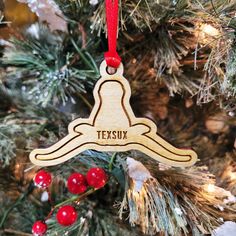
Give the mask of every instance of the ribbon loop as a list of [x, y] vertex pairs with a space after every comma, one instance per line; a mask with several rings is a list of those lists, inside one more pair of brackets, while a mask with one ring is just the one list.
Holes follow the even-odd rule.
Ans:
[[104, 54], [105, 56], [105, 58], [107, 65], [108, 66], [116, 68], [118, 68], [121, 62], [121, 58], [120, 57], [116, 51], [114, 52], [109, 51]]
[[106, 20], [107, 24], [108, 40], [108, 52], [105, 53], [105, 58], [107, 65], [115, 68], [118, 68], [120, 64], [121, 60], [116, 50], [117, 39], [118, 19], [118, 0], [105, 0], [106, 10]]

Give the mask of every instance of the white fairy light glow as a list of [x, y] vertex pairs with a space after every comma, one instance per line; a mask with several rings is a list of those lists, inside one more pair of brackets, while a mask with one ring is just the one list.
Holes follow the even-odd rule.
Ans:
[[213, 184], [208, 184], [207, 186], [207, 190], [210, 194], [211, 193], [215, 191], [215, 185]]
[[212, 37], [216, 36], [215, 37], [219, 35], [219, 30], [212, 26], [213, 25], [207, 24], [202, 24], [200, 28], [202, 32], [210, 36], [214, 36]]

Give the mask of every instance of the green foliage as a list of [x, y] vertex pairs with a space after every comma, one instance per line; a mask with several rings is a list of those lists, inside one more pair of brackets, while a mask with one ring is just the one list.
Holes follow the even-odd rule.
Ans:
[[75, 23], [80, 22], [80, 23], [84, 23], [88, 22], [88, 18], [93, 14], [93, 10], [90, 4], [89, 5], [89, 0], [70, 0], [66, 1], [62, 0], [55, 0], [55, 1], [63, 13], [67, 18], [68, 21], [71, 21]]
[[[34, 25], [26, 32], [24, 40], [14, 39], [11, 40], [12, 46], [6, 49], [3, 57], [3, 64], [17, 67], [10, 75], [13, 76], [22, 73], [22, 82], [26, 87], [26, 91], [28, 94], [28, 98], [31, 99], [44, 106], [50, 104], [54, 104], [61, 100], [64, 104], [70, 97], [73, 102], [73, 94], [80, 93], [86, 93], [86, 87], [91, 87], [98, 77], [98, 70], [94, 61], [90, 55], [85, 49], [81, 49], [78, 45], [78, 41], [73, 39], [69, 39], [62, 35], [51, 33], [45, 26], [39, 25]], [[27, 75], [27, 80], [23, 77]]]
[[139, 232], [135, 232], [136, 230], [131, 231], [126, 228], [119, 223], [119, 221], [115, 215], [109, 212], [105, 213], [103, 209], [94, 209], [92, 202], [86, 201], [81, 203], [78, 209], [79, 214], [78, 221], [73, 225], [69, 227], [63, 227], [58, 224], [55, 220], [49, 220], [49, 227], [48, 231], [46, 235], [49, 236], [65, 235], [74, 236], [95, 236], [93, 235], [100, 236], [121, 236], [119, 235], [134, 236]]
[[22, 151], [27, 149], [31, 149], [30, 145], [31, 139], [37, 140], [38, 137], [45, 141], [45, 144], [55, 142], [63, 129], [65, 123], [67, 124], [69, 119], [64, 115], [51, 107], [47, 108], [39, 109], [37, 105], [26, 104], [29, 103], [19, 95], [20, 94], [12, 91], [14, 90], [8, 91], [5, 89], [0, 89], [0, 94], [3, 101], [0, 105], [0, 167], [5, 167], [11, 164], [12, 160], [14, 164], [14, 161], [18, 151]]
[[233, 47], [230, 53], [227, 64], [226, 69], [226, 76], [224, 81], [222, 85], [223, 91], [226, 91], [227, 93], [226, 95], [229, 97], [233, 96], [234, 98], [236, 95], [236, 48], [234, 47]]
[[236, 110], [236, 106], [235, 104], [236, 98], [236, 50], [234, 45], [228, 56], [228, 58], [226, 66], [226, 71], [225, 76], [222, 82], [220, 83], [220, 87], [222, 91], [222, 93], [224, 97], [222, 99], [222, 103], [221, 105], [226, 111], [233, 112], [233, 115]]
[[16, 153], [15, 152], [16, 150], [16, 146], [14, 140], [14, 139], [18, 133], [18, 136], [22, 131], [21, 127], [18, 125], [12, 125], [10, 129], [9, 130], [9, 126], [4, 124], [0, 124], [0, 166], [4, 168], [5, 167], [10, 164], [10, 161], [15, 157]]
[[[168, 88], [171, 95], [179, 93], [183, 96], [186, 90], [190, 95], [203, 94], [204, 102], [226, 95], [228, 99], [236, 96], [235, 70], [236, 54], [233, 45], [235, 34], [235, 0], [218, 0], [214, 1], [198, 0], [121, 0], [120, 5], [120, 20], [119, 51], [126, 68], [126, 75], [133, 85], [137, 82], [141, 85], [137, 94], [142, 95], [151, 108], [146, 115], [158, 109], [158, 105], [152, 107], [151, 103], [156, 103], [157, 85], [156, 81], [163, 83]], [[219, 189], [212, 193], [207, 191], [205, 184], [214, 184], [213, 178], [204, 168], [176, 169], [172, 168], [161, 170], [158, 165], [139, 153], [133, 152], [119, 154], [91, 151], [87, 151], [61, 165], [50, 167], [49, 171], [53, 173], [54, 181], [50, 189], [54, 205], [62, 202], [72, 197], [65, 187], [66, 180], [71, 172], [77, 171], [85, 174], [89, 167], [98, 166], [103, 167], [110, 175], [109, 181], [106, 187], [87, 197], [78, 204], [69, 202], [76, 205], [79, 215], [78, 221], [71, 227], [62, 228], [56, 221], [55, 212], [47, 222], [49, 226], [47, 236], [60, 235], [85, 235], [98, 236], [143, 235], [137, 227], [131, 229], [128, 221], [116, 219], [118, 210], [114, 208], [114, 203], [123, 202], [120, 218], [129, 218], [131, 225], [141, 226], [143, 232], [162, 230], [165, 234], [180, 235], [188, 230], [194, 235], [200, 235], [205, 231], [210, 231], [219, 224], [219, 219], [231, 220], [235, 218], [235, 205], [225, 205], [226, 196], [222, 196], [223, 190]], [[10, 96], [13, 100], [21, 100], [22, 93], [26, 99], [12, 109], [0, 102], [0, 165], [5, 167], [14, 161], [18, 150], [22, 150], [27, 158], [29, 151], [38, 146], [44, 147], [58, 139], [67, 132], [66, 127], [70, 119], [50, 106], [70, 100], [74, 103], [74, 98], [90, 90], [99, 76], [97, 64], [103, 54], [98, 48], [99, 43], [91, 31], [99, 34], [105, 30], [105, 16], [104, 1], [100, 1], [93, 7], [88, 0], [55, 0], [65, 16], [68, 23], [68, 32], [50, 32], [44, 25], [32, 25], [20, 38], [11, 40], [11, 45], [5, 48], [4, 56], [2, 62], [6, 68], [6, 78], [1, 78], [3, 82], [11, 91]], [[159, 123], [159, 130], [177, 144], [184, 146], [196, 146], [200, 159], [207, 159], [207, 165], [217, 151], [221, 153], [229, 147], [233, 148], [234, 135], [229, 142], [228, 137], [209, 134], [204, 125], [209, 111], [198, 110], [194, 113], [192, 108], [185, 108], [171, 104], [168, 119]], [[15, 171], [13, 167], [8, 177], [14, 184], [14, 188], [8, 187], [15, 198], [19, 196], [20, 202], [9, 198], [5, 187], [9, 185], [4, 172], [0, 173], [1, 201], [0, 217], [4, 226], [17, 230], [30, 233], [33, 221], [46, 218], [51, 207], [49, 203], [42, 203], [40, 199], [43, 190], [36, 189], [27, 196], [22, 193], [27, 191], [24, 185], [28, 185], [29, 179], [22, 178], [18, 183], [13, 177]], [[152, 183], [147, 181], [141, 195], [133, 191], [132, 186], [133, 180], [129, 177], [126, 162], [126, 156], [139, 157], [156, 180]], [[198, 31], [203, 24], [212, 26], [221, 33], [216, 37], [200, 36]], [[19, 164], [26, 169], [30, 166], [29, 161], [20, 159]], [[32, 105], [33, 101], [46, 107], [41, 108]], [[217, 207], [224, 207], [222, 213]], [[4, 104], [8, 98], [3, 97]], [[179, 113], [180, 109], [185, 115]], [[142, 228], [146, 222], [146, 228]]]

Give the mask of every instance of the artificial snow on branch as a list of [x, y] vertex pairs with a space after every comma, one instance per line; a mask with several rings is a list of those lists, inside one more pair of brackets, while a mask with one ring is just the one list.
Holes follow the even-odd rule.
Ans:
[[[169, 168], [162, 170], [152, 168], [148, 170], [142, 163], [131, 158], [127, 158], [127, 171], [128, 181], [126, 186], [126, 190], [124, 198], [120, 205], [120, 219], [127, 209], [129, 210], [129, 221], [132, 226], [137, 225], [141, 227], [143, 233], [149, 235], [154, 235], [159, 232], [165, 233], [174, 236], [188, 235], [190, 226], [192, 235], [197, 236], [202, 234], [211, 233], [215, 227], [222, 223], [221, 219], [234, 219], [236, 212], [236, 205], [232, 194], [225, 190], [214, 185], [214, 177], [208, 173], [207, 168], [193, 167], [185, 170]], [[150, 175], [150, 170], [154, 175]]]
[[80, 93], [86, 93], [86, 87], [91, 87], [98, 77], [98, 70], [94, 61], [90, 54], [84, 49], [82, 50], [72, 38], [73, 46], [75, 47], [71, 47], [71, 42], [67, 40], [67, 45], [64, 44], [65, 42], [66, 35], [54, 33], [50, 32], [46, 26], [39, 24], [34, 24], [26, 30], [23, 40], [14, 38], [11, 40], [12, 46], [6, 48], [3, 57], [3, 64], [15, 66], [15, 70], [11, 73], [11, 77], [14, 74], [21, 74], [21, 81], [24, 85], [25, 91], [29, 96], [29, 98], [46, 107], [49, 103], [54, 104], [61, 100], [65, 104], [69, 99], [74, 103], [73, 94]]

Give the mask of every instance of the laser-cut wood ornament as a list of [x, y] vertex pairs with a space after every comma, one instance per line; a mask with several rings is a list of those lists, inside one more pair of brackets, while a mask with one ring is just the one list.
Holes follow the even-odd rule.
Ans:
[[111, 75], [107, 73], [105, 60], [100, 67], [100, 71], [101, 77], [96, 84], [93, 92], [95, 100], [95, 104], [89, 118], [78, 118], [70, 123], [68, 129], [68, 135], [53, 145], [45, 149], [35, 149], [30, 154], [30, 159], [33, 164], [40, 166], [53, 166], [64, 162], [72, 158], [82, 152], [89, 149], [100, 151], [107, 151], [122, 152], [130, 150], [138, 150], [149, 156], [156, 161], [164, 163], [168, 165], [179, 167], [184, 167], [193, 165], [197, 160], [197, 154], [192, 150], [176, 148], [158, 135], [156, 125], [150, 120], [146, 118], [136, 118], [129, 103], [131, 92], [129, 83], [123, 76], [123, 64], [120, 65], [115, 74]]

